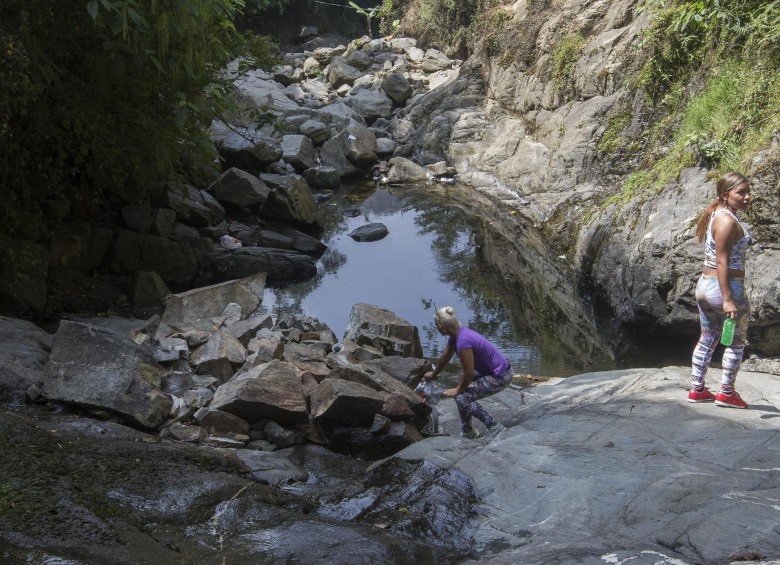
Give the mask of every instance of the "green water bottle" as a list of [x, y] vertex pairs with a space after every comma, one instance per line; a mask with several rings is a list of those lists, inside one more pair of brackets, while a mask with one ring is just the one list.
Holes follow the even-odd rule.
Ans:
[[720, 340], [721, 344], [728, 346], [732, 345], [736, 322], [734, 318], [729, 318], [725, 319], [723, 326], [721, 339]]

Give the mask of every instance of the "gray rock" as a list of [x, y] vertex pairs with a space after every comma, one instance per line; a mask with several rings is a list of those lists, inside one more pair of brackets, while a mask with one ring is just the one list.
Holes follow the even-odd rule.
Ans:
[[253, 368], [218, 388], [211, 404], [211, 408], [228, 412], [252, 422], [264, 419], [272, 419], [278, 422], [295, 424], [308, 422], [307, 405], [300, 380], [292, 364], [277, 361], [273, 361], [264, 366]]
[[425, 53], [424, 57], [419, 67], [425, 72], [428, 73], [449, 69], [452, 65], [452, 61], [443, 53], [437, 49], [429, 48]]
[[22, 402], [27, 389], [32, 386], [42, 387], [44, 382], [44, 370], [48, 360], [53, 341], [53, 337], [32, 323], [28, 321], [5, 317], [0, 317], [0, 396], [16, 402]]
[[414, 389], [419, 382], [424, 373], [430, 369], [430, 363], [424, 359], [410, 357], [390, 356], [374, 360], [367, 360], [360, 363], [360, 368], [367, 369], [374, 372], [380, 372], [389, 376], [404, 384], [410, 389]]
[[310, 188], [303, 177], [296, 175], [283, 175], [261, 174], [260, 179], [273, 188], [264, 206], [260, 211], [261, 216], [272, 219], [310, 225], [318, 223], [318, 217], [315, 200]]
[[216, 199], [221, 202], [234, 205], [240, 208], [262, 207], [269, 195], [270, 189], [256, 176], [237, 168], [231, 168], [226, 171], [207, 189], [213, 193]]
[[[372, 63], [372, 57], [365, 51], [359, 50], [361, 51], [354, 51], [345, 56], [347, 64], [359, 70], [366, 71]], [[337, 85], [333, 86], [337, 88]]]
[[330, 130], [324, 123], [318, 120], [308, 119], [299, 126], [299, 130], [301, 134], [305, 135], [311, 139], [315, 146], [321, 146], [330, 136]]
[[397, 145], [395, 141], [389, 138], [377, 138], [377, 155], [380, 157], [387, 157], [392, 156], [394, 152]]
[[213, 334], [207, 342], [192, 351], [190, 357], [190, 363], [198, 373], [211, 375], [225, 382], [232, 377], [236, 369], [246, 361], [246, 351], [243, 345], [226, 329], [222, 328]]
[[400, 355], [406, 357], [422, 358], [422, 349], [417, 328], [389, 310], [367, 304], [361, 303], [353, 305], [349, 317], [344, 339], [355, 341], [358, 345], [369, 345], [375, 347], [387, 355]]
[[362, 384], [339, 379], [326, 378], [311, 393], [311, 411], [313, 419], [323, 419], [333, 422], [351, 426], [371, 426], [375, 415], [380, 412], [384, 403], [385, 394], [376, 391]]
[[154, 211], [153, 220], [150, 232], [153, 235], [157, 235], [166, 238], [170, 236], [173, 231], [176, 221], [176, 213], [174, 210], [166, 208], [161, 208]]
[[271, 315], [260, 315], [250, 317], [244, 320], [238, 321], [229, 325], [226, 329], [246, 347], [252, 338], [253, 339], [259, 330], [265, 328], [270, 329], [273, 324]]
[[273, 77], [275, 81], [285, 86], [291, 85], [295, 81], [293, 77], [294, 71], [293, 67], [290, 65], [282, 65], [273, 68]]
[[334, 57], [342, 55], [347, 49], [343, 46], [338, 47], [318, 47], [312, 51], [312, 57], [316, 59], [320, 64], [325, 65], [329, 64]]
[[328, 247], [319, 240], [285, 224], [277, 222], [272, 222], [268, 225], [289, 239], [291, 244], [291, 248], [302, 253], [315, 257], [320, 257]]
[[104, 328], [62, 320], [55, 336], [50, 358], [45, 370], [44, 393], [49, 399], [91, 408], [104, 409], [117, 413], [137, 425], [147, 428], [154, 428], [162, 424], [169, 412], [172, 404], [171, 397], [160, 391], [161, 377], [160, 370], [151, 352], [124, 337]]
[[411, 96], [413, 91], [412, 87], [408, 80], [401, 74], [397, 73], [392, 73], [385, 78], [381, 85], [382, 90], [399, 106], [403, 106]]
[[139, 233], [149, 233], [152, 226], [152, 213], [150, 204], [148, 199], [140, 202], [128, 204], [121, 208], [120, 212], [125, 225], [129, 228]]
[[213, 252], [206, 254], [213, 268], [212, 279], [228, 281], [260, 274], [267, 274], [268, 281], [275, 283], [306, 280], [317, 274], [316, 262], [309, 256], [298, 252], [280, 249], [253, 247], [246, 247], [230, 252]]
[[[632, 562], [727, 562], [734, 552], [751, 551], [775, 558], [779, 539], [773, 527], [775, 486], [772, 475], [778, 455], [773, 440], [777, 430], [770, 417], [776, 410], [780, 382], [757, 373], [740, 373], [737, 386], [750, 407], [746, 410], [719, 408], [710, 403], [692, 404], [686, 402], [690, 379], [690, 368], [669, 367], [662, 369], [637, 369], [580, 375], [522, 391], [510, 388], [480, 403], [509, 428], [496, 440], [463, 441], [456, 437], [460, 423], [454, 403], [440, 402], [445, 430], [452, 436], [428, 438], [398, 453], [390, 462], [424, 460], [441, 470], [456, 469], [473, 478], [477, 492], [483, 492], [474, 543], [481, 547], [493, 547], [479, 558], [492, 563], [602, 563], [605, 555]], [[760, 533], [746, 540], [742, 536], [746, 526]], [[525, 478], [519, 482], [506, 479], [513, 476]], [[673, 544], [682, 535], [686, 543]]]
[[428, 173], [425, 168], [404, 157], [395, 157], [390, 160], [391, 167], [387, 176], [387, 184], [403, 184], [424, 182], [428, 180]]
[[[280, 486], [298, 483], [307, 483], [310, 473], [301, 467], [297, 456], [289, 450], [276, 453], [269, 453], [246, 450], [237, 450], [236, 456], [255, 481], [274, 486]], [[307, 446], [308, 450], [314, 446]]]
[[235, 167], [253, 173], [260, 171], [263, 167], [279, 160], [282, 155], [282, 149], [279, 141], [260, 132], [247, 128], [235, 127], [231, 129], [223, 125], [215, 124], [212, 128], [211, 136], [219, 152], [227, 167]]
[[315, 149], [311, 139], [305, 135], [284, 135], [281, 144], [283, 153], [282, 159], [294, 167], [296, 171], [301, 172], [316, 165]]
[[246, 317], [252, 314], [262, 302], [266, 279], [265, 273], [259, 273], [248, 277], [205, 287], [198, 288], [178, 294], [173, 294], [168, 297], [162, 319], [164, 323], [171, 326], [184, 327], [191, 321], [219, 316], [231, 302], [237, 304], [241, 307], [242, 314]]
[[363, 72], [348, 64], [346, 60], [340, 56], [336, 56], [332, 60], [327, 69], [327, 75], [328, 81], [335, 90], [344, 84], [351, 85], [356, 80], [362, 76]]
[[325, 356], [324, 352], [316, 348], [307, 346], [300, 343], [287, 343], [284, 347], [282, 360], [290, 363], [298, 369], [309, 373], [320, 381], [329, 373], [330, 369], [325, 363]]
[[360, 242], [371, 242], [380, 240], [387, 236], [389, 232], [386, 226], [381, 223], [369, 223], [371, 224], [366, 224], [357, 228], [348, 234], [353, 240]]
[[170, 296], [170, 291], [164, 281], [154, 272], [143, 271], [138, 273], [134, 287], [133, 298], [133, 305], [136, 315], [145, 316], [152, 312], [158, 312], [162, 310], [163, 306], [163, 300]]
[[216, 409], [212, 406], [206, 411], [202, 413], [198, 419], [199, 425], [206, 429], [211, 434], [227, 434], [231, 433], [238, 434], [246, 434], [250, 428], [250, 424], [242, 418], [230, 413]]
[[281, 360], [283, 354], [285, 341], [283, 335], [279, 332], [274, 332], [267, 328], [263, 328], [256, 333], [255, 337], [250, 340], [247, 346], [248, 356], [247, 361], [250, 366], [245, 369], [275, 360]]
[[198, 426], [182, 424], [183, 423], [175, 422], [165, 429], [169, 437], [175, 440], [190, 443], [199, 443], [205, 440], [207, 436], [206, 430]]
[[343, 101], [362, 116], [366, 123], [372, 123], [378, 118], [387, 118], [391, 116], [393, 111], [393, 102], [389, 96], [382, 90], [364, 88], [346, 97]]
[[319, 75], [321, 71], [321, 65], [319, 61], [314, 57], [309, 57], [304, 61], [303, 68], [303, 72], [305, 76], [310, 77], [315, 77]]
[[[178, 186], [172, 185], [167, 188], [163, 195], [162, 206], [166, 207], [175, 211], [178, 219], [189, 225], [197, 227], [204, 227], [221, 221], [222, 217], [215, 213], [213, 208], [205, 205], [200, 191], [190, 186], [186, 185]], [[150, 230], [146, 230], [140, 233], [146, 233]]]

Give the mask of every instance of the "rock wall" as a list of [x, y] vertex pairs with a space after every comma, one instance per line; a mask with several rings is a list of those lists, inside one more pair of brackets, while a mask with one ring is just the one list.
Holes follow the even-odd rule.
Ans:
[[[408, 106], [393, 125], [397, 142], [414, 144], [418, 160], [431, 163], [443, 157], [458, 170], [460, 180], [510, 214], [528, 235], [515, 242], [515, 253], [525, 263], [563, 278], [588, 297], [584, 303], [574, 290], [552, 297], [561, 309], [587, 318], [594, 303], [607, 307], [620, 329], [641, 332], [691, 335], [699, 332], [693, 292], [702, 261], [702, 249], [692, 236], [695, 219], [714, 195], [714, 181], [705, 169], [688, 169], [659, 193], [633, 196], [622, 192], [624, 176], [607, 175], [596, 145], [606, 129], [609, 117], [626, 107], [633, 108], [635, 129], [641, 104], [625, 86], [638, 36], [649, 24], [647, 13], [636, 14], [639, 2], [631, 0], [570, 0], [541, 13], [535, 3], [522, 0], [505, 7], [516, 30], [525, 30], [528, 43], [518, 45], [515, 53], [490, 56], [485, 44], [461, 66], [459, 77]], [[780, 203], [780, 168], [776, 146], [759, 154], [745, 173], [751, 180], [754, 204], [746, 216], [758, 243], [751, 249], [747, 265], [749, 294], [753, 307], [749, 337], [752, 347], [766, 355], [780, 355], [780, 281], [774, 268], [778, 254], [778, 219], [772, 212]], [[578, 35], [580, 41], [565, 84], [552, 75], [552, 60], [563, 36]], [[602, 209], [601, 201], [616, 195], [613, 205]], [[546, 249], [528, 242], [542, 240]], [[631, 171], [630, 162], [620, 168]]]

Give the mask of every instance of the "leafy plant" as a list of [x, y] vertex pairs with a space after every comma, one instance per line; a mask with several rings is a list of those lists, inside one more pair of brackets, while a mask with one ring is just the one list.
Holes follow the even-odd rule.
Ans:
[[576, 66], [584, 39], [582, 35], [578, 32], [567, 36], [560, 41], [553, 50], [551, 57], [551, 70], [550, 77], [554, 84], [559, 96], [565, 99], [571, 98], [575, 92], [575, 74]]
[[13, 210], [35, 208], [54, 198], [67, 196], [76, 211], [104, 202], [109, 193], [122, 201], [140, 200], [165, 178], [209, 175], [215, 152], [205, 133], [214, 111], [226, 103], [226, 83], [217, 72], [230, 57], [241, 52], [242, 39], [231, 22], [243, 5], [243, 0], [88, 0], [75, 4], [70, 0], [5, 0], [0, 6], [0, 35], [6, 48], [0, 60], [0, 223], [4, 231], [12, 231], [23, 222]]
[[[367, 28], [367, 34], [369, 37], [373, 37], [371, 23], [374, 18], [378, 18], [380, 21], [379, 26], [380, 30], [386, 29], [385, 20], [393, 14], [393, 4], [392, 0], [383, 0], [382, 3], [368, 10], [363, 8], [352, 1], [348, 1], [348, 5], [354, 9], [359, 14], [366, 18]], [[393, 28], [398, 27], [399, 20], [395, 20], [391, 26]]]

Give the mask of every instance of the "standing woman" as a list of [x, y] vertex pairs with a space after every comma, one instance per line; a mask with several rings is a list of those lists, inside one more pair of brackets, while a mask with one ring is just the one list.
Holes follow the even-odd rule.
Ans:
[[472, 416], [481, 421], [487, 428], [487, 436], [495, 438], [506, 428], [484, 410], [477, 400], [499, 392], [510, 384], [512, 375], [510, 364], [501, 352], [481, 334], [469, 328], [461, 326], [453, 308], [448, 306], [438, 309], [434, 316], [436, 327], [440, 334], [448, 337], [447, 346], [437, 361], [435, 368], [424, 375], [425, 380], [433, 380], [448, 364], [454, 353], [457, 353], [462, 366], [463, 374], [457, 387], [443, 390], [442, 397], [455, 397], [461, 421], [462, 431], [460, 436], [469, 439], [477, 439], [482, 435], [472, 427]]
[[[692, 387], [688, 396], [688, 402], [704, 402], [714, 400], [716, 405], [737, 408], [748, 408], [734, 388], [736, 376], [742, 360], [748, 327], [749, 305], [744, 286], [746, 248], [751, 241], [750, 235], [735, 213], [746, 209], [750, 201], [750, 187], [746, 177], [734, 172], [722, 176], [717, 183], [717, 199], [712, 202], [700, 217], [696, 229], [696, 235], [699, 241], [705, 241], [705, 258], [701, 276], [697, 284], [695, 294], [700, 316], [701, 335], [692, 357]], [[706, 372], [720, 337], [725, 318], [731, 318], [737, 321], [732, 344], [725, 348], [722, 361], [722, 381], [720, 391], [715, 396], [704, 385]]]

